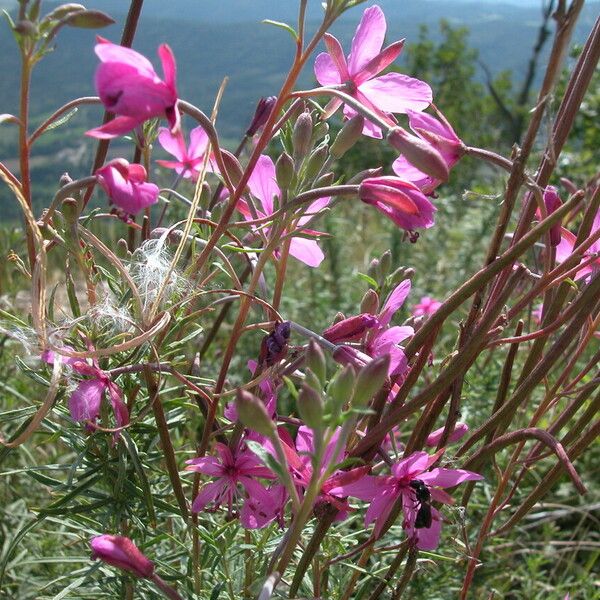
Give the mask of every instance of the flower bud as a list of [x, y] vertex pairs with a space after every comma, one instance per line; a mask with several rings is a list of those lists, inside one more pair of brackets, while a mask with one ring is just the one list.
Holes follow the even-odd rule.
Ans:
[[335, 179], [335, 175], [332, 171], [324, 174], [316, 180], [314, 184], [314, 188], [325, 187], [332, 185]]
[[328, 395], [331, 399], [331, 412], [334, 416], [338, 414], [346, 403], [351, 399], [355, 383], [356, 376], [354, 370], [350, 365], [346, 365], [343, 369], [337, 371], [330, 383], [327, 390]]
[[377, 314], [379, 307], [379, 296], [373, 289], [369, 288], [362, 298], [360, 308], [362, 313]]
[[404, 155], [407, 160], [415, 167], [424, 173], [440, 180], [445, 181], [448, 177], [448, 165], [439, 152], [430, 144], [426, 141], [409, 133], [400, 127], [394, 127], [388, 134], [387, 138], [389, 143]]
[[361, 183], [364, 179], [382, 176], [383, 168], [380, 167], [372, 169], [367, 169], [360, 172], [355, 175], [348, 181], [348, 185], [356, 185]]
[[246, 136], [251, 137], [266, 123], [270, 116], [271, 112], [277, 101], [276, 96], [270, 96], [265, 98], [261, 98], [258, 103], [252, 120], [246, 132]]
[[307, 112], [303, 112], [299, 116], [295, 123], [292, 136], [293, 152], [293, 157], [295, 161], [301, 161], [307, 156], [311, 148], [313, 123], [311, 115]]
[[278, 186], [282, 189], [289, 189], [291, 185], [294, 175], [294, 168], [293, 159], [285, 152], [278, 157], [276, 164], [276, 178]]
[[240, 164], [237, 158], [230, 152], [226, 150], [222, 150], [221, 152], [226, 171], [230, 179], [234, 186], [238, 185], [242, 177], [243, 173], [243, 169]]
[[322, 385], [324, 385], [326, 378], [326, 360], [323, 351], [317, 342], [313, 339], [310, 339], [306, 353], [306, 359], [305, 359], [307, 367], [313, 372]]
[[350, 365], [358, 369], [362, 368], [371, 361], [371, 357], [355, 348], [347, 345], [341, 345], [336, 347], [332, 354], [333, 359], [337, 362], [344, 365]]
[[[557, 192], [557, 187], [549, 185], [545, 189], [543, 195], [543, 199], [548, 215], [549, 216], [559, 208], [562, 204], [561, 200]], [[561, 241], [561, 222], [557, 222], [550, 230], [550, 242], [552, 247], [555, 247], [559, 245]]]
[[304, 172], [304, 176], [306, 180], [311, 181], [318, 175], [328, 157], [328, 149], [326, 145], [322, 145], [313, 151], [306, 164]]
[[382, 278], [385, 278], [388, 274], [391, 268], [392, 260], [392, 255], [390, 250], [386, 250], [382, 255], [380, 259], [380, 271]]
[[55, 19], [59, 20], [73, 12], [82, 11], [86, 9], [84, 5], [80, 4], [72, 3], [68, 3], [59, 6], [46, 16], [47, 19]]
[[362, 135], [364, 124], [364, 118], [360, 115], [356, 115], [346, 122], [338, 134], [330, 149], [331, 155], [338, 159], [342, 157], [348, 150], [350, 150]]
[[62, 203], [61, 207], [61, 211], [63, 216], [68, 224], [73, 225], [77, 220], [79, 215], [78, 204], [77, 200], [73, 198], [66, 198]]
[[29, 20], [25, 19], [17, 22], [14, 27], [14, 31], [19, 34], [25, 37], [33, 37], [37, 35], [38, 31], [36, 24]]
[[329, 131], [329, 124], [325, 121], [320, 121], [314, 126], [312, 136], [312, 141], [313, 146], [315, 144], [328, 135]]
[[371, 278], [376, 281], [379, 279], [379, 263], [380, 263], [379, 259], [375, 258], [374, 257], [370, 263], [367, 269], [367, 275]]
[[332, 343], [337, 344], [344, 342], [359, 341], [368, 330], [376, 326], [378, 322], [377, 318], [373, 314], [365, 313], [361, 314], [344, 319], [327, 328], [323, 333], [323, 337]]
[[305, 384], [302, 387], [298, 397], [297, 404], [298, 412], [301, 418], [307, 426], [314, 430], [320, 428], [322, 424], [323, 412], [323, 401], [319, 393], [315, 389]]
[[276, 429], [275, 425], [269, 415], [265, 406], [261, 400], [250, 392], [244, 390], [238, 389], [236, 399], [236, 408], [239, 420], [245, 427], [269, 438], [275, 435]]
[[141, 578], [148, 578], [152, 577], [154, 570], [154, 563], [142, 554], [133, 541], [126, 537], [106, 534], [92, 538], [90, 542], [92, 550], [92, 559], [99, 559], [108, 564], [117, 567], [135, 575]]
[[372, 398], [381, 388], [387, 379], [390, 362], [390, 356], [386, 354], [372, 360], [358, 372], [352, 403], [354, 407], [366, 406]]

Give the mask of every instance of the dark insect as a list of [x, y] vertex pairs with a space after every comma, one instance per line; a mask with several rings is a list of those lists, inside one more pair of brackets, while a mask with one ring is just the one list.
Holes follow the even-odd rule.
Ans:
[[431, 499], [430, 491], [422, 480], [416, 479], [409, 482], [409, 485], [415, 492], [416, 499], [418, 503], [418, 507], [414, 525], [415, 529], [430, 528], [432, 524]]
[[288, 347], [288, 343], [290, 335], [290, 322], [283, 322], [276, 324], [272, 332], [263, 338], [259, 358], [259, 364], [265, 364], [268, 368], [282, 359], [287, 355]]

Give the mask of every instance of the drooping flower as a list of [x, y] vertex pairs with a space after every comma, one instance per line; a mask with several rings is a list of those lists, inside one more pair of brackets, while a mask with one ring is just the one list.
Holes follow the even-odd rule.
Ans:
[[154, 563], [147, 558], [136, 546], [131, 539], [123, 536], [104, 534], [90, 539], [90, 545], [92, 549], [92, 559], [99, 559], [108, 564], [126, 571], [140, 578], [151, 578], [154, 573]]
[[[410, 109], [406, 111], [409, 118], [409, 124], [414, 133], [433, 147], [441, 156], [449, 170], [455, 165], [464, 153], [464, 145], [444, 116], [438, 111], [438, 118], [423, 112], [418, 112]], [[417, 186], [424, 194], [429, 195], [442, 183], [443, 179], [435, 178], [422, 172], [409, 161], [406, 156], [402, 155], [392, 165], [394, 172], [402, 179], [410, 182]]]
[[[129, 412], [123, 400], [123, 394], [121, 388], [111, 380], [109, 375], [100, 368], [96, 360], [90, 365], [82, 359], [64, 356], [62, 359], [65, 364], [69, 364], [74, 371], [92, 378], [81, 380], [69, 398], [68, 405], [71, 416], [75, 421], [87, 422], [92, 426], [100, 416], [102, 400], [106, 391], [108, 393], [117, 425], [121, 427], [129, 423]], [[42, 355], [42, 360], [53, 365], [56, 355], [53, 351], [45, 351]], [[72, 349], [65, 346], [66, 351]]]
[[[454, 428], [448, 437], [446, 443], [452, 443], [459, 440], [468, 432], [469, 428], [467, 424], [462, 422], [457, 422], [454, 427]], [[426, 439], [426, 445], [432, 447], [437, 446], [442, 437], [445, 427], [442, 427], [433, 431]]]
[[418, 451], [394, 464], [391, 476], [375, 476], [369, 475], [356, 482], [335, 488], [330, 492], [357, 498], [371, 503], [365, 515], [365, 526], [375, 521], [374, 536], [380, 535], [383, 527], [396, 501], [401, 497], [404, 516], [403, 527], [409, 537], [415, 541], [417, 548], [424, 550], [433, 550], [438, 546], [441, 529], [441, 515], [437, 509], [430, 506], [431, 521], [428, 527], [416, 520], [423, 503], [417, 497], [417, 489], [422, 483], [430, 499], [450, 505], [454, 500], [441, 488], [452, 487], [468, 480], [475, 481], [483, 479], [481, 475], [466, 470], [439, 468], [429, 469], [440, 457], [443, 451], [430, 455], [425, 452]]
[[119, 115], [102, 126], [87, 132], [90, 137], [109, 139], [127, 133], [150, 118], [159, 117], [166, 118], [175, 133], [179, 127], [180, 117], [177, 107], [176, 66], [173, 54], [169, 46], [165, 44], [159, 46], [158, 52], [163, 68], [164, 80], [158, 76], [149, 60], [134, 50], [118, 45], [98, 36], [95, 51], [101, 62], [95, 73], [95, 85], [99, 96], [107, 111]]
[[[212, 510], [216, 510], [221, 504], [225, 504], [231, 514], [235, 500], [240, 499], [240, 485], [246, 493], [242, 496], [246, 499], [240, 513], [240, 520], [243, 527], [252, 529], [264, 527], [277, 517], [277, 506], [267, 490], [256, 478], [275, 479], [274, 475], [268, 468], [261, 466], [255, 454], [244, 447], [233, 452], [229, 447], [217, 442], [216, 447], [218, 457], [209, 456], [188, 460], [186, 470], [199, 472], [216, 478], [214, 481], [207, 483], [201, 488], [192, 505], [192, 511], [199, 512], [210, 506]], [[248, 499], [252, 499], [249, 504]]]
[[[262, 210], [256, 210], [257, 217], [261, 218], [273, 214], [276, 209], [275, 204], [281, 198], [281, 191], [276, 181], [275, 166], [271, 158], [265, 155], [261, 155], [258, 160], [248, 182], [248, 186], [252, 195], [259, 200]], [[292, 256], [309, 266], [318, 267], [325, 257], [316, 240], [293, 236], [290, 243], [289, 251]], [[318, 212], [326, 206], [331, 201], [329, 197], [317, 199], [306, 208], [305, 215], [297, 219], [295, 232], [305, 236], [318, 236], [320, 233], [302, 227]], [[237, 203], [237, 208], [247, 220], [252, 220], [254, 216], [247, 202], [242, 199]], [[270, 228], [264, 228], [263, 230], [267, 235]]]
[[146, 181], [147, 177], [145, 168], [139, 164], [131, 164], [124, 159], [118, 158], [111, 161], [95, 172], [98, 181], [113, 204], [129, 215], [133, 215], [154, 204], [158, 201], [159, 189], [155, 184]]
[[412, 231], [417, 228], [430, 228], [434, 223], [433, 213], [437, 210], [416, 185], [393, 176], [382, 176], [378, 177], [367, 178], [360, 183], [358, 194], [360, 199], [364, 202], [373, 206], [390, 219], [398, 226], [408, 231]]
[[[205, 159], [205, 155], [209, 142], [208, 136], [202, 127], [198, 126], [190, 131], [190, 142], [187, 148], [181, 131], [174, 134], [167, 128], [160, 128], [158, 137], [158, 141], [165, 150], [176, 158], [176, 161], [164, 160], [160, 159], [155, 161], [162, 166], [173, 169], [182, 177], [197, 180]], [[210, 161], [207, 163], [207, 171], [213, 170]]]
[[442, 304], [441, 302], [431, 297], [427, 296], [422, 296], [420, 302], [414, 305], [412, 309], [412, 315], [416, 317], [425, 316], [429, 316], [435, 312]]
[[[344, 84], [346, 93], [353, 97], [393, 127], [395, 122], [390, 113], [404, 113], [408, 110], [423, 110], [432, 102], [432, 89], [423, 81], [395, 72], [376, 76], [394, 61], [400, 53], [404, 44], [403, 40], [394, 43], [382, 50], [387, 26], [384, 14], [379, 6], [375, 5], [365, 10], [352, 41], [351, 53], [345, 58], [340, 42], [333, 36], [325, 33], [324, 38], [328, 52], [317, 55], [314, 67], [315, 77], [322, 86], [337, 86]], [[363, 133], [372, 137], [381, 138], [382, 134], [380, 127], [366, 120]], [[326, 114], [331, 115], [344, 103], [335, 97], [326, 108]], [[344, 105], [344, 116], [350, 118], [357, 114], [353, 108]]]

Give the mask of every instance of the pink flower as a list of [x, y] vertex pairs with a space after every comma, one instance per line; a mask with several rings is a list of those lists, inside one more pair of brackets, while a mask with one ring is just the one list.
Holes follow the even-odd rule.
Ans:
[[434, 313], [442, 304], [441, 302], [433, 298], [428, 296], [423, 296], [419, 303], [413, 306], [412, 311], [413, 316], [417, 317], [424, 316], [428, 316]]
[[365, 334], [368, 330], [378, 325], [378, 320], [374, 315], [367, 313], [360, 314], [346, 318], [332, 325], [322, 332], [323, 337], [332, 343], [337, 344], [344, 342], [359, 341]]
[[[457, 422], [453, 430], [450, 434], [448, 438], [446, 443], [452, 443], [459, 440], [467, 433], [469, 429], [467, 424], [461, 422]], [[430, 434], [427, 438], [425, 443], [428, 446], [434, 447], [437, 446], [442, 437], [445, 427], [441, 427]]]
[[398, 226], [408, 231], [412, 231], [417, 228], [430, 228], [434, 223], [433, 216], [436, 208], [414, 184], [392, 176], [382, 176], [364, 179], [359, 187], [358, 195], [362, 201], [373, 206], [390, 219]]
[[[561, 228], [561, 238], [560, 242], [556, 248], [556, 263], [563, 263], [573, 252], [576, 242], [576, 236], [565, 228]], [[576, 274], [574, 279], [579, 279], [584, 277], [588, 277], [596, 271], [600, 269], [600, 258], [598, 258], [591, 263], [581, 268]], [[595, 253], [600, 252], [600, 239], [593, 243], [583, 255], [584, 259]], [[600, 228], [600, 209], [596, 214], [593, 222], [590, 234], [597, 232]]]
[[450, 504], [454, 501], [442, 488], [452, 487], [468, 480], [478, 481], [484, 478], [480, 475], [467, 470], [438, 468], [427, 470], [441, 457], [442, 451], [432, 455], [419, 451], [394, 464], [391, 476], [365, 476], [360, 481], [335, 488], [330, 492], [359, 498], [370, 503], [365, 516], [365, 526], [376, 520], [374, 535], [379, 536], [393, 506], [398, 498], [402, 498], [404, 516], [403, 527], [410, 538], [414, 539], [418, 548], [424, 550], [433, 550], [438, 546], [441, 529], [441, 516], [438, 510], [430, 506], [430, 500]]
[[[281, 196], [281, 191], [276, 181], [275, 174], [275, 166], [271, 158], [265, 155], [261, 155], [248, 181], [248, 186], [252, 195], [259, 200], [262, 211], [257, 210], [257, 217], [261, 218], [273, 214], [276, 209], [275, 204]], [[292, 256], [311, 267], [318, 267], [324, 258], [323, 253], [315, 240], [304, 237], [292, 237], [289, 251]], [[329, 203], [330, 197], [317, 199], [306, 208], [305, 215], [296, 220], [296, 232], [308, 236], [318, 236], [319, 232], [302, 228], [312, 217]], [[240, 200], [237, 205], [238, 209], [247, 220], [253, 220], [252, 211], [246, 201]], [[270, 228], [264, 228], [263, 230], [267, 235]]]
[[[389, 113], [404, 113], [408, 110], [423, 110], [432, 102], [432, 89], [424, 82], [395, 72], [375, 77], [393, 62], [401, 52], [404, 41], [398, 41], [382, 50], [387, 25], [384, 14], [379, 6], [375, 5], [366, 9], [358, 26], [352, 42], [351, 52], [346, 59], [339, 41], [333, 35], [325, 34], [324, 38], [328, 51], [317, 56], [314, 67], [315, 77], [322, 86], [336, 86], [345, 85], [345, 91], [392, 126], [396, 123]], [[372, 137], [382, 138], [381, 128], [366, 120], [363, 133]], [[326, 114], [331, 115], [342, 105], [342, 101], [334, 98], [326, 109]], [[348, 106], [344, 106], [344, 116], [350, 118], [357, 114], [355, 110]]]
[[534, 321], [538, 324], [542, 323], [543, 315], [543, 304], [538, 304], [532, 311], [532, 317]]
[[216, 510], [221, 504], [226, 504], [231, 514], [234, 502], [239, 496], [238, 484], [244, 488], [246, 500], [241, 510], [240, 519], [243, 527], [252, 529], [264, 527], [276, 518], [278, 507], [265, 487], [256, 480], [257, 477], [269, 479], [274, 479], [273, 473], [268, 469], [260, 465], [256, 456], [248, 449], [237, 450], [233, 454], [229, 447], [221, 443], [216, 443], [218, 458], [209, 456], [188, 460], [186, 470], [198, 472], [215, 477], [215, 480], [204, 485], [200, 490], [192, 505], [193, 512], [199, 512], [205, 510], [207, 506], [212, 505], [212, 510]]
[[[416, 135], [431, 145], [441, 156], [449, 170], [456, 164], [464, 152], [464, 145], [443, 115], [438, 112], [439, 120], [429, 114], [412, 110], [406, 110], [409, 117], [409, 125]], [[392, 165], [394, 172], [402, 179], [410, 182], [417, 186], [424, 194], [430, 195], [444, 180], [427, 175], [414, 166], [405, 156], [401, 155]]]
[[154, 570], [154, 565], [137, 547], [132, 540], [126, 537], [113, 535], [104, 534], [90, 539], [90, 545], [92, 549], [92, 559], [99, 559], [108, 564], [124, 570], [140, 578], [149, 578], [153, 576]]
[[[96, 360], [90, 365], [80, 358], [64, 357], [62, 361], [69, 365], [78, 373], [92, 378], [80, 381], [70, 397], [68, 403], [70, 414], [74, 421], [85, 421], [93, 425], [99, 417], [104, 393], [108, 392], [117, 425], [121, 427], [129, 423], [129, 413], [127, 407], [123, 401], [122, 391], [118, 385], [112, 382], [108, 374], [100, 369]], [[53, 364], [55, 359], [55, 352], [46, 350], [42, 355], [42, 359], [49, 364]], [[65, 349], [72, 350], [72, 348], [65, 346]]]
[[[181, 131], [174, 134], [167, 128], [159, 128], [158, 141], [165, 150], [176, 158], [176, 161], [160, 160], [155, 161], [162, 166], [173, 169], [182, 177], [197, 180], [204, 162], [204, 158], [209, 142], [208, 136], [202, 127], [196, 127], [190, 131], [190, 143], [187, 148]], [[212, 170], [209, 162], [207, 166], [208, 170]]]
[[124, 159], [118, 158], [111, 161], [96, 171], [95, 175], [111, 202], [128, 214], [135, 214], [143, 209], [152, 205], [158, 201], [159, 189], [155, 184], [146, 182], [147, 177], [145, 168], [139, 164], [131, 164]]
[[107, 111], [119, 116], [102, 126], [87, 132], [89, 136], [104, 139], [109, 139], [125, 134], [149, 119], [156, 117], [165, 117], [174, 131], [178, 130], [180, 118], [177, 107], [176, 66], [173, 54], [169, 46], [163, 43], [159, 48], [158, 52], [163, 68], [164, 80], [160, 79], [149, 60], [134, 50], [118, 45], [98, 36], [95, 51], [101, 62], [95, 73], [95, 85], [99, 96]]

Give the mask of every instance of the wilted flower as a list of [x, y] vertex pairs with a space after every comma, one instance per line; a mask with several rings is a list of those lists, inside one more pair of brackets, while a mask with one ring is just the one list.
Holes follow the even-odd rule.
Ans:
[[[441, 157], [449, 170], [456, 164], [464, 152], [464, 145], [443, 115], [438, 112], [438, 119], [426, 113], [412, 110], [406, 110], [410, 126], [417, 136], [429, 144]], [[426, 174], [411, 162], [408, 156], [402, 155], [392, 165], [393, 170], [399, 177], [416, 185], [424, 194], [429, 195], [442, 183], [445, 177], [436, 178], [430, 174]]]
[[374, 535], [379, 535], [397, 499], [401, 497], [404, 514], [403, 527], [410, 538], [414, 539], [418, 548], [424, 550], [433, 550], [438, 546], [441, 529], [441, 515], [436, 508], [428, 506], [431, 512], [431, 520], [428, 527], [416, 520], [422, 503], [417, 497], [416, 488], [420, 485], [424, 486], [429, 499], [451, 505], [453, 499], [442, 488], [452, 487], [468, 480], [478, 481], [484, 478], [480, 475], [467, 470], [438, 468], [427, 470], [441, 457], [441, 451], [433, 455], [418, 451], [392, 465], [392, 476], [365, 476], [359, 481], [333, 489], [330, 493], [355, 497], [371, 503], [365, 515], [365, 526], [376, 520]]
[[258, 103], [252, 120], [246, 132], [246, 136], [251, 137], [266, 123], [270, 116], [271, 112], [277, 101], [277, 97], [273, 96], [260, 98]]
[[[314, 69], [316, 78], [322, 86], [334, 86], [345, 85], [345, 92], [353, 97], [392, 126], [396, 123], [389, 113], [405, 113], [408, 109], [423, 110], [432, 102], [432, 92], [430, 87], [423, 81], [395, 72], [376, 77], [383, 70], [393, 62], [401, 52], [404, 41], [398, 41], [382, 50], [387, 26], [384, 14], [379, 6], [375, 5], [365, 10], [354, 36], [350, 53], [346, 59], [339, 41], [333, 36], [327, 33], [324, 37], [328, 52], [319, 54], [316, 59]], [[363, 133], [372, 137], [382, 138], [381, 128], [366, 120]], [[326, 114], [331, 115], [344, 103], [335, 97], [326, 108]], [[357, 114], [354, 109], [346, 105], [344, 109], [345, 117], [350, 118]]]
[[417, 228], [430, 228], [434, 223], [433, 216], [436, 208], [414, 184], [392, 176], [381, 176], [366, 179], [360, 184], [358, 194], [360, 199], [364, 202], [374, 206], [398, 226], [408, 231], [412, 231]]
[[154, 573], [154, 565], [137, 547], [128, 537], [104, 534], [91, 539], [90, 544], [92, 551], [92, 559], [99, 559], [108, 564], [124, 570], [140, 578], [151, 578]]
[[127, 133], [150, 118], [159, 117], [166, 118], [174, 132], [178, 131], [180, 118], [177, 107], [176, 68], [174, 56], [169, 46], [163, 43], [159, 48], [158, 52], [163, 68], [164, 80], [160, 79], [149, 60], [134, 50], [118, 45], [98, 36], [95, 51], [101, 62], [95, 73], [95, 86], [106, 110], [119, 116], [102, 126], [87, 132], [90, 137], [109, 139]]
[[157, 202], [160, 189], [155, 184], [146, 182], [147, 176], [145, 168], [139, 164], [131, 164], [124, 159], [118, 158], [111, 161], [96, 171], [95, 175], [111, 202], [127, 214], [133, 215]]

